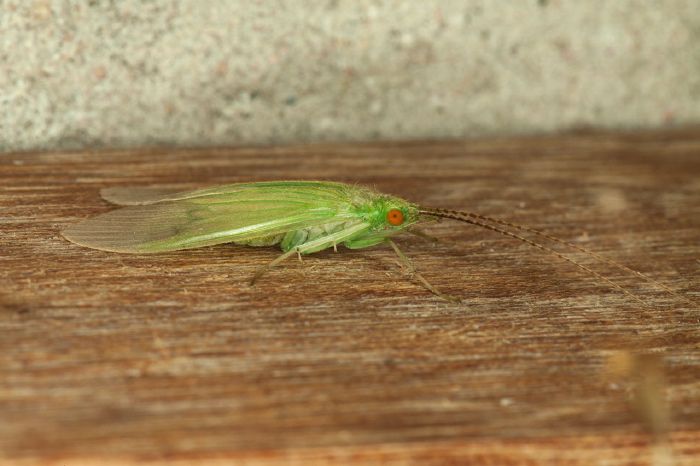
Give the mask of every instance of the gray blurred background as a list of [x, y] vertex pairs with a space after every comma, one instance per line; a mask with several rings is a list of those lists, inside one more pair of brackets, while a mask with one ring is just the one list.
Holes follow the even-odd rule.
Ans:
[[1, 67], [0, 78], [0, 150], [18, 150], [157, 145], [224, 145], [316, 141], [459, 138], [500, 134], [546, 133], [578, 128], [652, 128], [700, 123], [700, 0], [445, 0], [205, 1], [183, 0], [0, 0]]

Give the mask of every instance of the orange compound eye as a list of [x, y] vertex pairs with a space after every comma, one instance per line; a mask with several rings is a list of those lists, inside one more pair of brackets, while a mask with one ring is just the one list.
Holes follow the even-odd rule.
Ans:
[[387, 213], [386, 218], [388, 222], [391, 226], [400, 226], [404, 221], [404, 214], [398, 209], [390, 209]]

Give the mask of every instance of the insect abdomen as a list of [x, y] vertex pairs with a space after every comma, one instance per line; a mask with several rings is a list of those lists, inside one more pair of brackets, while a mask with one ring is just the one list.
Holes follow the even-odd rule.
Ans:
[[[336, 222], [294, 230], [287, 233], [281, 241], [281, 247], [285, 252], [309, 242], [326, 237], [364, 221], [360, 218]], [[328, 243], [321, 247], [316, 247], [312, 250], [308, 251], [302, 251], [302, 253], [308, 253], [313, 252], [331, 247], [335, 245], [333, 241], [329, 239]]]
[[232, 241], [236, 244], [256, 247], [265, 246], [269, 246], [278, 244], [282, 241], [286, 234], [278, 234], [270, 236], [239, 241]]

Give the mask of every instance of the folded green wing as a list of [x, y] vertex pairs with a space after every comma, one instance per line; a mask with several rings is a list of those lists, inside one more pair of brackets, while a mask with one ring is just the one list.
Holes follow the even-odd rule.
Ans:
[[242, 184], [173, 194], [158, 193], [154, 196], [140, 189], [131, 194], [126, 190], [111, 189], [104, 192], [104, 197], [119, 203], [131, 205], [83, 221], [65, 230], [62, 235], [78, 244], [97, 249], [119, 252], [138, 253], [150, 253], [198, 247], [234, 241], [239, 242], [273, 237], [293, 230], [359, 218], [352, 205], [369, 201], [377, 195], [370, 189], [337, 183], [292, 181]]

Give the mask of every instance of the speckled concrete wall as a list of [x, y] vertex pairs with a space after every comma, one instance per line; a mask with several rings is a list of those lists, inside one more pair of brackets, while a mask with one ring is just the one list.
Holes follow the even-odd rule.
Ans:
[[0, 0], [0, 66], [0, 150], [155, 145], [218, 145], [329, 140], [362, 140], [419, 138], [455, 138], [497, 134], [553, 132], [577, 127], [640, 128], [700, 123], [700, 1], [696, 0], [538, 0], [388, 1], [368, 0], [286, 1], [103, 0]]

